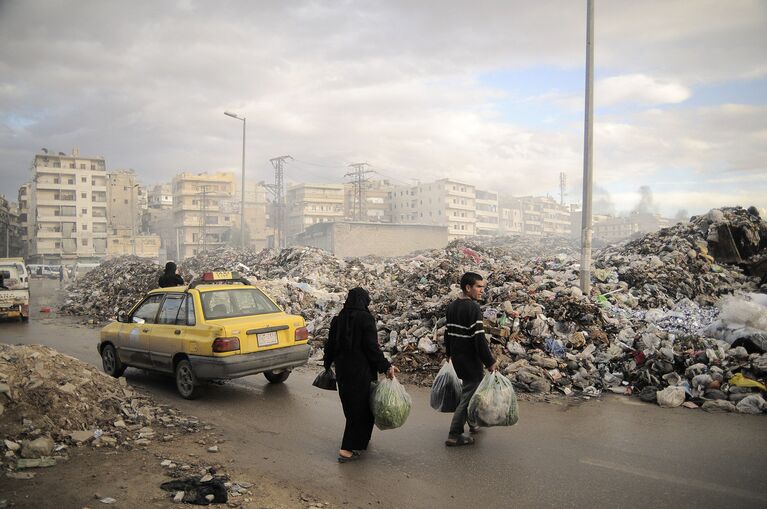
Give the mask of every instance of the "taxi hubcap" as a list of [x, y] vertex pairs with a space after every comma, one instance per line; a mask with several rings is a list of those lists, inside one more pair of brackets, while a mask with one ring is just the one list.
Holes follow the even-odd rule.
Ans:
[[179, 386], [184, 393], [188, 393], [192, 391], [193, 387], [193, 382], [191, 370], [185, 366], [179, 369], [178, 380]]
[[104, 353], [103, 360], [104, 366], [106, 371], [112, 372], [114, 368], [114, 355], [111, 349], [106, 349]]

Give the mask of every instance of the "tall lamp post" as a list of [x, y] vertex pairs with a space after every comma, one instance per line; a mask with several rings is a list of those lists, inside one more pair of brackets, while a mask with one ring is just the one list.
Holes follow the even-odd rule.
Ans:
[[224, 111], [225, 115], [242, 121], [243, 125], [242, 159], [241, 202], [240, 218], [241, 222], [240, 235], [241, 247], [245, 248], [245, 173], [245, 151], [246, 129], [246, 117], [241, 117], [229, 111]]

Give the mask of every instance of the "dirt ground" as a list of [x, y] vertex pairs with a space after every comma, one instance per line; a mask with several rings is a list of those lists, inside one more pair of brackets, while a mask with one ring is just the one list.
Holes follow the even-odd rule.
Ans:
[[[68, 449], [69, 460], [58, 462], [54, 467], [25, 470], [34, 474], [33, 479], [16, 479], [0, 476], [0, 507], [37, 509], [128, 508], [148, 507], [157, 508], [197, 507], [190, 504], [177, 504], [172, 501], [173, 494], [162, 490], [159, 485], [177, 476], [197, 475], [201, 469], [213, 467], [217, 474], [227, 474], [230, 480], [248, 485], [247, 492], [237, 496], [229, 495], [228, 504], [217, 504], [212, 507], [288, 509], [297, 508], [329, 508], [333, 506], [306, 493], [264, 476], [263, 471], [245, 471], [234, 467], [233, 462], [225, 453], [208, 453], [207, 449], [210, 443], [222, 442], [211, 435], [202, 432], [179, 437], [168, 443], [156, 442], [147, 447], [132, 450], [96, 448], [88, 446]], [[174, 462], [178, 468], [170, 469], [160, 465], [166, 459]], [[113, 504], [104, 504], [99, 500], [109, 497], [116, 500]], [[187, 471], [179, 469], [183, 465], [190, 465]]]

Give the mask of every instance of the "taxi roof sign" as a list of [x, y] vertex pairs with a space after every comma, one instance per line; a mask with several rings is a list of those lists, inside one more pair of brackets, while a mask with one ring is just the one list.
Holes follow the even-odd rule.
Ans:
[[244, 285], [250, 285], [249, 281], [241, 276], [238, 272], [228, 271], [206, 271], [197, 279], [191, 283], [190, 282], [189, 288], [194, 288], [198, 285], [203, 284], [230, 283], [240, 283]]
[[203, 273], [202, 277], [203, 281], [227, 281], [240, 279], [241, 277], [239, 273], [230, 271], [212, 271]]

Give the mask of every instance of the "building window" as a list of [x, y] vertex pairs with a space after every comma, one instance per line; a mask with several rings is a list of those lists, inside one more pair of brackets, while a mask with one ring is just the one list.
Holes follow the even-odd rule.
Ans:
[[82, 230], [85, 231], [87, 231], [88, 227], [88, 225], [87, 224], [83, 224], [82, 226]]
[[57, 248], [61, 248], [61, 242], [57, 241], [54, 243], [54, 247]]
[[84, 246], [88, 246], [88, 239], [81, 239], [81, 245]]
[[82, 208], [81, 211], [82, 215], [87, 215], [88, 211], [88, 209], [86, 208]]
[[92, 170], [95, 170], [96, 169], [96, 165], [92, 163], [90, 166], [91, 171]]
[[86, 167], [87, 166], [83, 163], [80, 164], [80, 169], [83, 169], [83, 171]]
[[86, 199], [87, 197], [87, 193], [81, 193], [81, 198]]
[[126, 204], [128, 204], [128, 199], [124, 199], [124, 204], [128, 205]]
[[87, 177], [81, 177], [81, 182], [85, 183], [86, 181], [87, 183]]
[[61, 168], [61, 164], [58, 160], [57, 162], [54, 162], [53, 165], [54, 168]]
[[70, 169], [75, 169], [76, 167], [75, 163], [70, 163]]
[[69, 180], [68, 178], [68, 184], [70, 185], [74, 185], [74, 178], [70, 178]]

